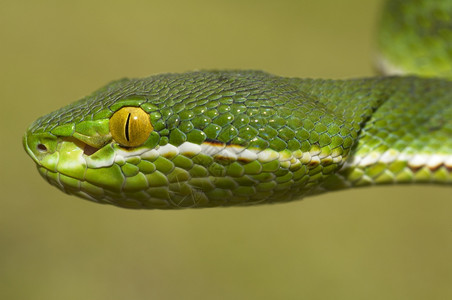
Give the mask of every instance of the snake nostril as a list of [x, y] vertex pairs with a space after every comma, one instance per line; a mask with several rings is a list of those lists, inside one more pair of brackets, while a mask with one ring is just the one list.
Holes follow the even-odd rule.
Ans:
[[43, 144], [38, 144], [37, 147], [38, 151], [42, 152], [46, 152], [48, 150], [46, 146]]

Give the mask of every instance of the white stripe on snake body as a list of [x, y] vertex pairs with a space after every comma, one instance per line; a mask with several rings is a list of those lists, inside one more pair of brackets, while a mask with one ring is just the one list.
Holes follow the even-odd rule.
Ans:
[[435, 169], [442, 165], [443, 165], [447, 168], [452, 168], [452, 155], [438, 154], [430, 154], [424, 153], [412, 154], [402, 153], [393, 149], [382, 152], [373, 152], [369, 153], [364, 156], [355, 155], [351, 162], [346, 163], [345, 167], [359, 167], [363, 168], [379, 163], [389, 164], [398, 161], [402, 161], [407, 162], [407, 166], [411, 168], [420, 168], [425, 166], [431, 169]]
[[173, 157], [179, 154], [185, 155], [191, 157], [198, 154], [202, 154], [219, 159], [224, 159], [234, 161], [240, 161], [244, 163], [251, 162], [257, 160], [262, 163], [270, 162], [278, 159], [282, 168], [289, 168], [298, 166], [301, 164], [308, 164], [317, 165], [323, 160], [327, 159], [334, 163], [340, 163], [343, 159], [343, 155], [334, 155], [322, 156], [321, 151], [315, 150], [310, 152], [294, 151], [285, 150], [280, 152], [270, 149], [261, 150], [242, 147], [238, 145], [231, 145], [216, 143], [205, 142], [200, 145], [189, 142], [185, 142], [178, 146], [167, 144], [163, 146], [158, 146], [154, 149], [148, 150], [142, 148], [138, 148], [134, 150], [116, 150], [114, 161], [120, 164], [125, 161], [139, 157], [144, 160], [153, 161], [159, 156], [168, 157]]

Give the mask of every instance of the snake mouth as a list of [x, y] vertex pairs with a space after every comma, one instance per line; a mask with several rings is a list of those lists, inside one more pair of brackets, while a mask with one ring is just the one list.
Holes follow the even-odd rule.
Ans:
[[72, 144], [70, 151], [81, 151], [85, 157], [89, 157], [96, 153], [109, 143], [98, 146], [91, 145], [74, 137], [65, 137], [57, 136], [47, 133], [43, 133], [35, 134], [31, 132], [27, 132], [23, 137], [23, 146], [28, 155], [39, 165], [43, 165], [43, 162], [51, 156], [58, 152], [64, 151], [68, 151], [67, 146]]
[[[83, 149], [83, 154], [87, 156], [90, 156], [98, 151], [101, 148], [94, 147], [85, 143], [74, 138], [63, 138], [62, 140], [66, 141], [67, 142], [71, 142], [78, 146], [81, 149]], [[46, 144], [37, 144], [36, 148], [37, 148], [38, 151], [44, 153], [49, 151], [45, 145]]]

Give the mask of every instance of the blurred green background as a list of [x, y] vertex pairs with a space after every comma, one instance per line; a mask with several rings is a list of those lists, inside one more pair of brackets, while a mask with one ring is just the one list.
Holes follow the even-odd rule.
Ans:
[[218, 68], [260, 69], [283, 76], [342, 78], [372, 75], [373, 37], [380, 1], [343, 0], [299, 1], [216, 1], [212, 0], [172, 1], [2, 1], [0, 5], [1, 125], [0, 268], [0, 299], [343, 299], [452, 299], [452, 188], [423, 186], [385, 187], [345, 191], [310, 198], [289, 204], [242, 208], [171, 211], [136, 211], [95, 204], [64, 194], [44, 181], [22, 148], [21, 138], [28, 125], [36, 118], [80, 98], [113, 79], [144, 76], [156, 73]]

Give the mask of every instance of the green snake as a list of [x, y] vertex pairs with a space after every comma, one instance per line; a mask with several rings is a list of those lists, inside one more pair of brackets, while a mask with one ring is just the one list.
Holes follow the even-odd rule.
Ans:
[[[452, 83], [446, 79], [411, 76], [403, 77], [396, 76], [343, 80], [285, 78], [258, 71], [232, 71], [203, 71], [178, 74], [162, 74], [140, 79], [124, 79], [113, 82], [84, 98], [38, 119], [29, 127], [23, 138], [24, 147], [36, 164], [41, 175], [51, 184], [67, 193], [97, 202], [129, 208], [168, 209], [244, 205], [285, 202], [325, 192], [354, 187], [400, 183], [421, 183], [452, 184]], [[380, 36], [380, 68], [413, 73], [417, 64], [421, 75], [430, 75], [433, 68], [441, 70], [438, 76], [449, 76], [451, 64], [440, 56], [431, 60], [424, 58], [422, 48], [418, 46], [420, 61], [406, 59], [406, 45], [386, 50], [392, 44], [389, 30], [397, 29], [393, 39], [408, 44], [427, 39], [427, 49], [431, 48], [431, 33], [446, 34], [440, 25], [451, 27], [452, 1], [434, 2], [450, 11], [443, 16], [427, 1], [390, 1], [384, 14]], [[398, 35], [411, 29], [410, 20], [430, 20], [432, 14], [437, 18], [432, 23], [422, 22], [427, 28], [417, 37], [409, 32], [404, 41]], [[400, 10], [408, 15], [406, 23], [400, 26]], [[430, 37], [425, 37], [424, 32], [431, 30]]]

